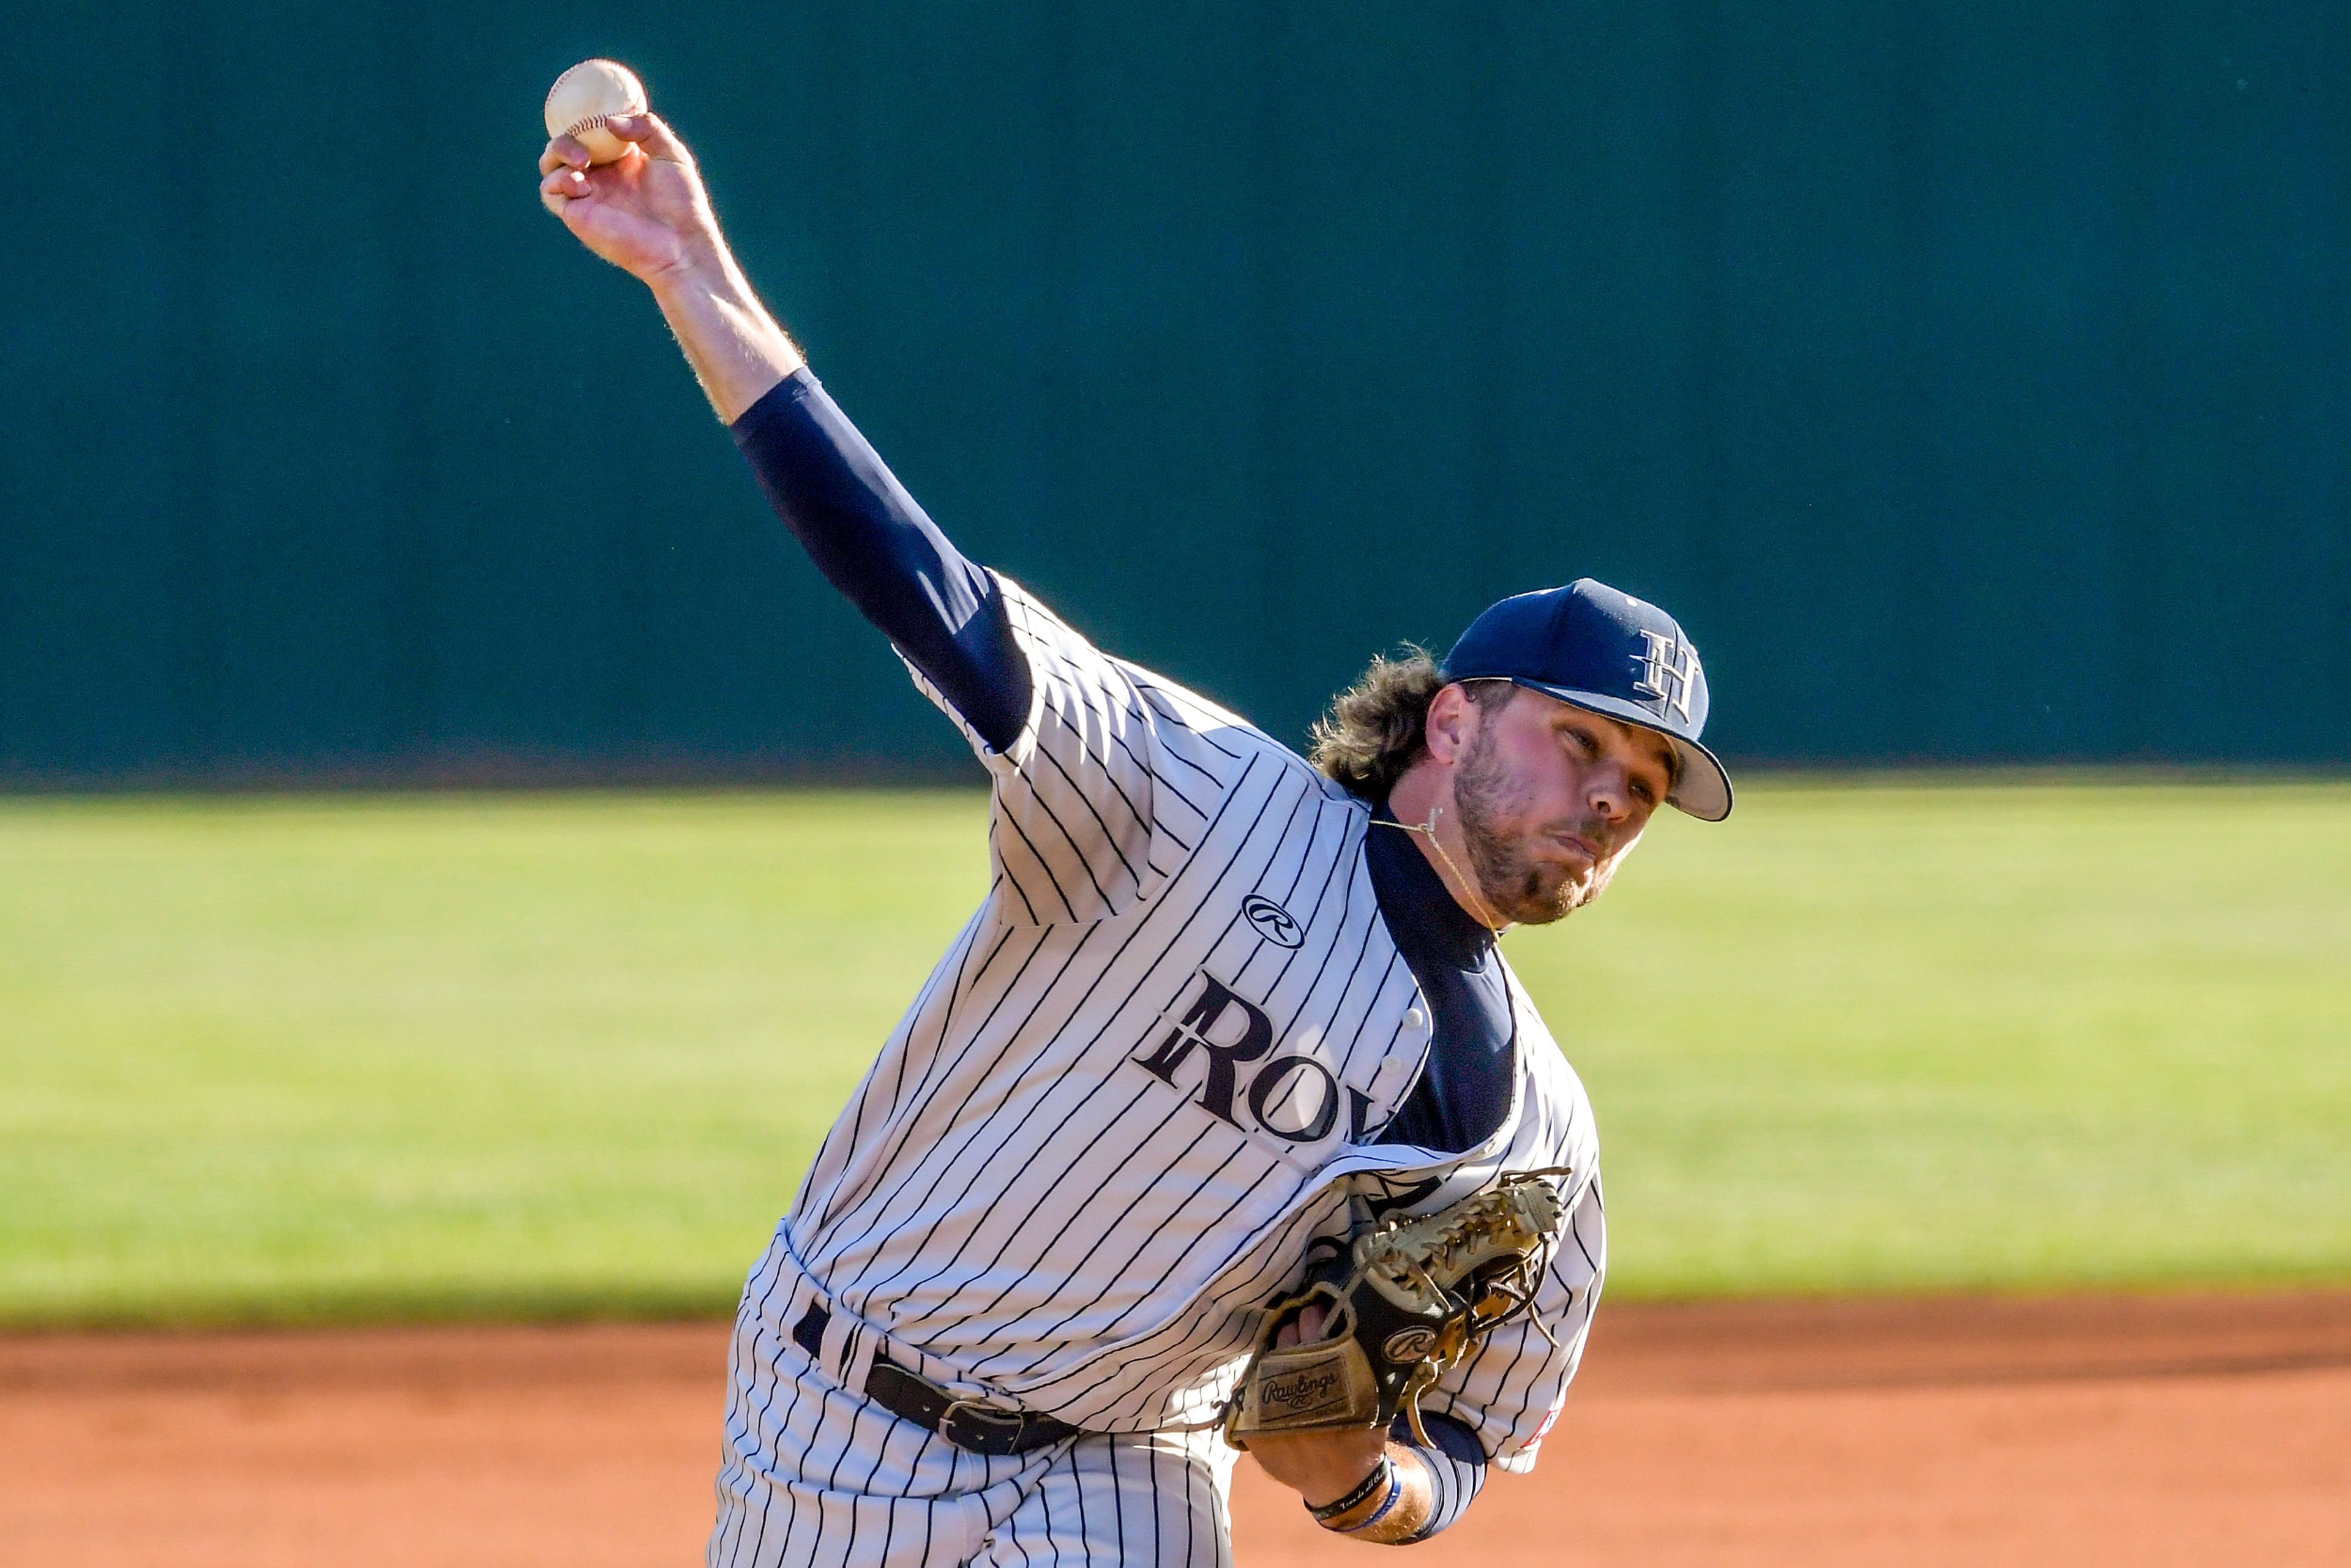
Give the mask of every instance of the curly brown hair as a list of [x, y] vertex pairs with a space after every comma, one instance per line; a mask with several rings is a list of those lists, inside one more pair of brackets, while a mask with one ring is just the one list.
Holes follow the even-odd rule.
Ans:
[[[1426, 751], [1425, 730], [1428, 706], [1447, 681], [1434, 658], [1425, 650], [1408, 643], [1398, 659], [1378, 654], [1353, 685], [1335, 696], [1326, 713], [1312, 726], [1310, 758], [1315, 767], [1357, 796], [1375, 802], [1385, 798], [1402, 774]], [[1467, 682], [1465, 690], [1482, 711], [1489, 712], [1508, 702], [1518, 688], [1507, 680]]]

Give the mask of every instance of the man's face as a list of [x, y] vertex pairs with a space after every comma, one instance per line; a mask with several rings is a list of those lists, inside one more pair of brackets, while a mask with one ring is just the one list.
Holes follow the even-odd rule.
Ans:
[[1507, 703], [1474, 710], [1473, 728], [1452, 779], [1459, 826], [1482, 892], [1498, 917], [1523, 925], [1553, 923], [1601, 894], [1667, 794], [1673, 778], [1674, 754], [1664, 737], [1523, 688], [1514, 688]]

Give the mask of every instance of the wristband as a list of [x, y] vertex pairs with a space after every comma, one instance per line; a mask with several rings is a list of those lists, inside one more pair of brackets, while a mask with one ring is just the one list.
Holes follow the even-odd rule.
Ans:
[[[1378, 1463], [1361, 1483], [1343, 1498], [1319, 1507], [1309, 1504], [1309, 1511], [1318, 1523], [1341, 1533], [1351, 1533], [1368, 1527], [1385, 1516], [1395, 1505], [1404, 1491], [1392, 1458], [1384, 1452]], [[1364, 1518], [1345, 1524], [1336, 1522], [1375, 1499], [1379, 1499], [1379, 1506]]]
[[1337, 1529], [1339, 1532], [1355, 1534], [1366, 1532], [1387, 1517], [1404, 1499], [1406, 1490], [1400, 1477], [1395, 1477], [1391, 1472], [1392, 1486], [1386, 1496], [1369, 1516], [1351, 1525], [1325, 1527]]

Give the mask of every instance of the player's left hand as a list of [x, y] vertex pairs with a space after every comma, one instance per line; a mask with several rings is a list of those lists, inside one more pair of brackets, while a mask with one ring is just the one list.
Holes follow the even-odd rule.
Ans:
[[[1346, 1496], [1370, 1474], [1388, 1444], [1388, 1434], [1384, 1428], [1369, 1428], [1259, 1434], [1250, 1438], [1248, 1450], [1270, 1478], [1300, 1493], [1309, 1506], [1322, 1506]], [[1275, 1337], [1278, 1349], [1321, 1338], [1324, 1324], [1324, 1309], [1311, 1305]]]
[[631, 146], [624, 156], [608, 164], [591, 164], [587, 147], [567, 135], [549, 141], [539, 161], [541, 202], [592, 252], [650, 284], [703, 256], [716, 256], [724, 244], [695, 162], [685, 145], [657, 115], [646, 114], [611, 117], [606, 129]]

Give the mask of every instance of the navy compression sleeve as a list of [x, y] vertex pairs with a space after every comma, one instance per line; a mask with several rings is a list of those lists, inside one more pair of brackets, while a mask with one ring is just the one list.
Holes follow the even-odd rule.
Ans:
[[1032, 688], [1030, 668], [1011, 632], [999, 586], [990, 572], [963, 557], [937, 528], [805, 366], [770, 390], [730, 427], [772, 507], [825, 577], [921, 671], [989, 747], [1000, 751], [1016, 740], [1026, 723]]
[[1429, 1521], [1416, 1533], [1397, 1544], [1412, 1544], [1432, 1537], [1459, 1520], [1482, 1488], [1488, 1472], [1488, 1460], [1477, 1437], [1468, 1424], [1448, 1416], [1425, 1412], [1422, 1419], [1435, 1447], [1423, 1447], [1413, 1438], [1408, 1426], [1400, 1416], [1391, 1434], [1426, 1463], [1434, 1479], [1433, 1507]]

